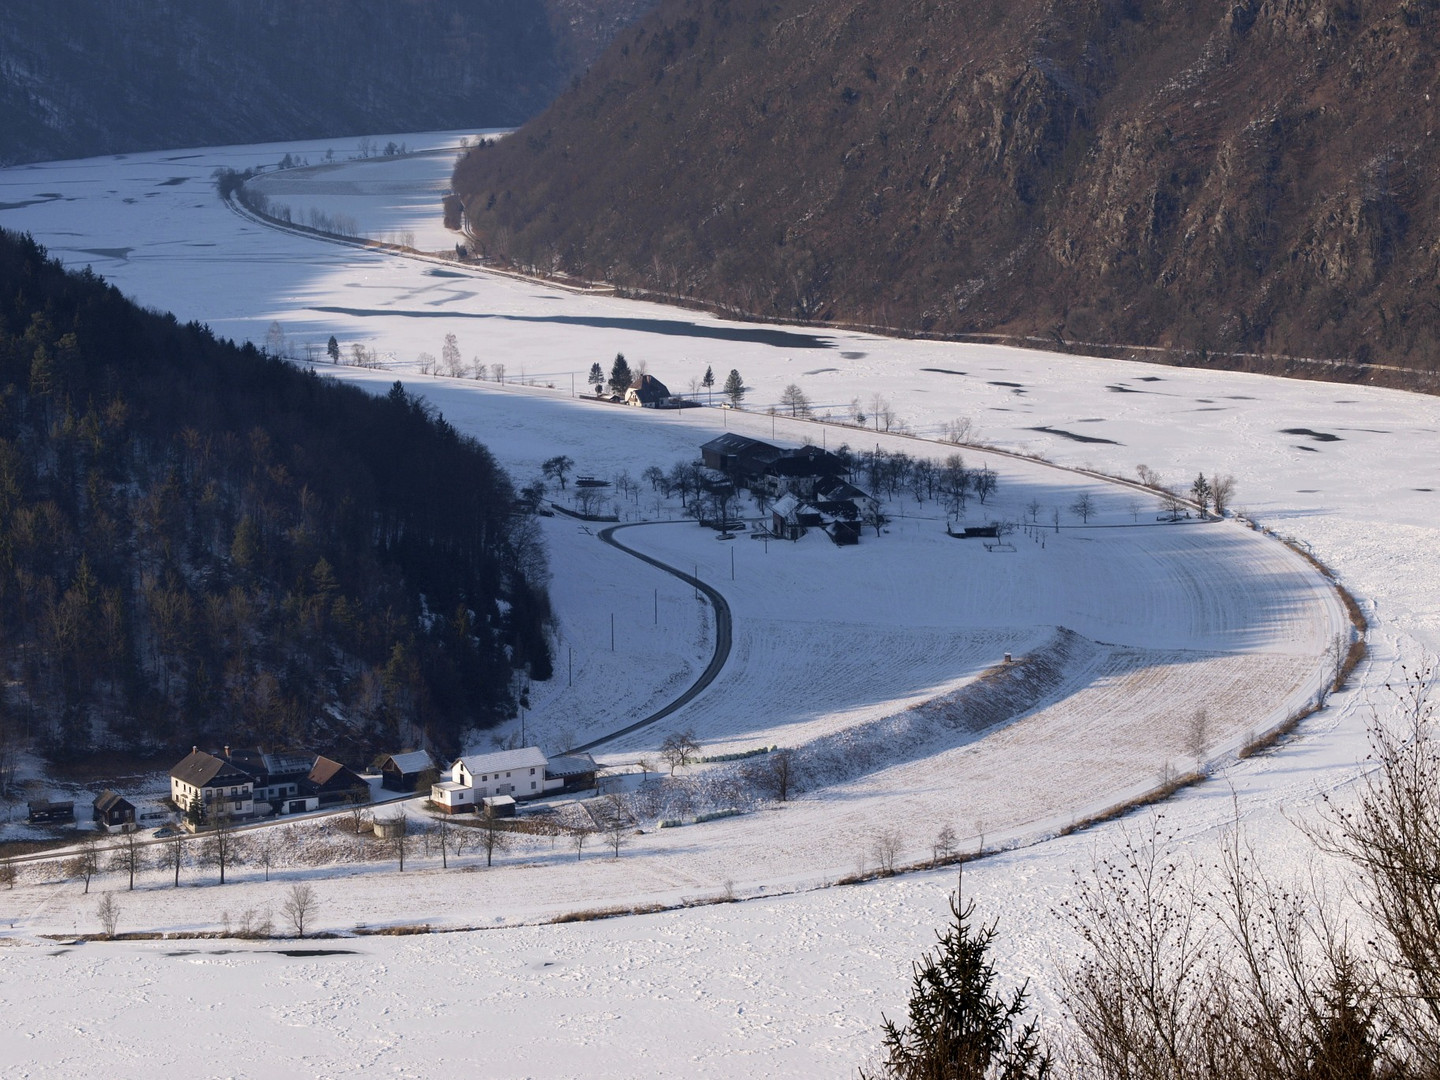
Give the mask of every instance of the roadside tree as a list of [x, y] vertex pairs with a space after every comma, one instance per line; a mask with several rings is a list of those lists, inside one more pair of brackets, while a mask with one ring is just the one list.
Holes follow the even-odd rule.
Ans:
[[730, 404], [738, 408], [747, 391], [738, 370], [732, 369], [722, 389], [724, 394], [728, 397]]

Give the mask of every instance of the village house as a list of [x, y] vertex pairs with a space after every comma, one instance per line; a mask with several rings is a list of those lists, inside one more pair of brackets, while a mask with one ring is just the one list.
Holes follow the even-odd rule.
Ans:
[[93, 804], [93, 821], [107, 829], [116, 828], [123, 830], [134, 828], [136, 823], [136, 806], [115, 791], [107, 789], [97, 796]]
[[624, 399], [626, 404], [643, 407], [655, 408], [668, 403], [672, 396], [665, 384], [649, 374], [641, 374], [626, 391]]
[[318, 805], [314, 795], [305, 790], [306, 778], [316, 762], [316, 755], [308, 752], [285, 752], [269, 753], [256, 750], [232, 750], [226, 746], [221, 756], [229, 763], [251, 775], [256, 816], [274, 813], [285, 814], [315, 810]]
[[191, 821], [210, 820], [221, 813], [231, 819], [244, 819], [254, 816], [254, 781], [249, 773], [218, 756], [192, 748], [192, 752], [170, 771], [172, 801]]
[[458, 758], [446, 773], [447, 778], [431, 786], [431, 801], [446, 813], [477, 812], [487, 799], [506, 795], [518, 800], [593, 787], [598, 766], [589, 754], [568, 754], [549, 759], [537, 746]]

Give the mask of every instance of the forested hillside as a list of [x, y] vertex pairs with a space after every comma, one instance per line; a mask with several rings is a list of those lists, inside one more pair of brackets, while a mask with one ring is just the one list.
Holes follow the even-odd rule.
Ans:
[[1111, 343], [1191, 349], [1190, 362], [1256, 363], [1217, 352], [1262, 352], [1376, 362], [1434, 371], [1440, 351], [1436, 320], [1440, 271], [1440, 5], [1432, 0], [1213, 0], [1151, 3], [990, 0], [942, 4], [926, 0], [668, 0], [621, 36], [581, 82], [514, 137], [474, 151], [455, 174], [477, 245], [489, 257], [701, 299], [761, 317], [841, 321], [929, 333], [1003, 332], [1055, 343]]
[[516, 124], [538, 111], [652, 0], [407, 0], [403, 3], [345, 0], [293, 3], [270, 0], [214, 0], [182, 4], [167, 0], [7, 0], [0, 8], [0, 164], [141, 150], [329, 136], [352, 136]]
[[52, 754], [106, 746], [153, 748], [225, 743], [321, 747], [355, 754], [425, 741], [442, 754], [454, 752], [464, 729], [492, 724], [513, 711], [512, 677], [519, 668], [542, 680], [550, 675], [545, 557], [535, 527], [491, 456], [397, 384], [381, 399], [215, 338], [206, 328], [140, 310], [92, 274], [67, 274], [28, 239], [0, 234], [0, 738], [27, 730]]

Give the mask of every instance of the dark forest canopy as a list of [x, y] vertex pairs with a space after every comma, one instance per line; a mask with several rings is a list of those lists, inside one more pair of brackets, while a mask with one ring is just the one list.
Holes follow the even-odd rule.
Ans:
[[154, 750], [203, 742], [318, 747], [352, 755], [424, 741], [442, 754], [455, 751], [465, 729], [489, 726], [513, 712], [512, 679], [521, 668], [538, 680], [550, 677], [545, 557], [535, 526], [489, 453], [397, 383], [380, 398], [215, 337], [207, 328], [141, 310], [90, 272], [68, 273], [30, 240], [0, 231], [0, 737], [27, 729], [52, 753], [116, 746]]
[[[1148, 358], [1434, 387], [1440, 361], [1436, 315], [1440, 252], [1440, 3], [1342, 2], [1071, 3], [1060, 0], [835, 0], [667, 0], [621, 35], [575, 86], [513, 136], [471, 152], [454, 176], [477, 247], [488, 258], [574, 274], [769, 319], [836, 322], [939, 335], [997, 333], [1052, 346], [1174, 349]], [[1251, 353], [1396, 365], [1406, 372], [1268, 361]]]

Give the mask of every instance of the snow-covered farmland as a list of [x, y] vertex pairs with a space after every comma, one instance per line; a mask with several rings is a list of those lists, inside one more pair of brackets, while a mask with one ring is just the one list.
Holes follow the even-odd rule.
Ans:
[[[891, 436], [719, 409], [657, 415], [578, 402], [586, 369], [620, 351], [681, 391], [706, 368], [740, 370], [761, 408], [793, 382], [836, 417], [879, 396], [919, 435], [964, 416], [988, 444], [1123, 475], [1142, 462], [1179, 482], [1202, 470], [1234, 473], [1248, 515], [1309, 545], [1361, 599], [1373, 624], [1371, 663], [1279, 752], [1225, 766], [1219, 779], [1178, 797], [1167, 813], [1183, 844], [1201, 851], [1236, 811], [1278, 861], [1304, 856], [1286, 821], [1356, 775], [1368, 707], [1399, 663], [1440, 648], [1440, 575], [1436, 575], [1439, 402], [1400, 393], [1022, 352], [753, 327], [323, 244], [261, 228], [224, 209], [207, 185], [211, 170], [324, 154], [321, 143], [34, 166], [0, 172], [0, 226], [27, 230], [72, 265], [90, 264], [140, 301], [260, 342], [276, 320], [299, 353], [333, 335], [394, 357], [389, 372], [335, 371], [382, 388], [399, 374], [527, 479], [545, 457], [564, 452], [595, 476], [676, 460], [725, 427], [793, 443], [805, 438], [945, 452]], [[631, 528], [621, 538], [720, 587], [736, 612], [736, 648], [722, 677], [676, 719], [720, 750], [781, 742], [839, 758], [833, 785], [782, 808], [636, 838], [618, 859], [515, 852], [499, 870], [393, 872], [341, 864], [319, 875], [324, 929], [397, 921], [496, 926], [609, 903], [680, 902], [719, 895], [729, 879], [740, 896], [819, 885], [852, 869], [874, 828], [899, 823], [916, 859], [942, 822], [991, 842], [1037, 837], [1185, 762], [1185, 718], [1202, 702], [1215, 719], [1212, 752], [1277, 719], [1313, 693], [1340, 610], [1317, 576], [1285, 547], [1233, 524], [1138, 527], [1126, 493], [1101, 482], [993, 455], [1011, 517], [1031, 499], [1062, 508], [1082, 486], [1096, 493], [1105, 527], [1019, 538], [1015, 554], [991, 554], [944, 537], [931, 505], [854, 549], [714, 540], [692, 525]], [[842, 1075], [873, 1046], [879, 1011], [896, 1012], [909, 962], [943, 914], [949, 874], [922, 876], [597, 923], [503, 928], [436, 937], [361, 940], [354, 955], [297, 959], [211, 943], [184, 957], [173, 944], [84, 945], [51, 957], [34, 935], [94, 929], [93, 899], [59, 876], [0, 895], [0, 929], [17, 947], [0, 955], [0, 995], [26, 1043], [0, 1052], [7, 1075], [84, 1075], [122, 1060], [161, 1075], [194, 1068], [168, 1036], [176, 1020], [205, 1027], [236, 1072], [428, 1075], [481, 1040], [496, 1048], [494, 1075]], [[642, 716], [705, 666], [713, 626], [689, 589], [557, 518], [548, 523], [560, 625], [559, 678], [535, 691], [534, 731], [590, 738]], [[1045, 980], [1070, 943], [1050, 912], [1074, 872], [1114, 838], [1113, 825], [996, 855], [966, 874], [984, 913], [1003, 914], [1005, 968]], [[1032, 712], [981, 739], [963, 740], [932, 721], [1006, 651], [1055, 658]], [[246, 868], [236, 886], [168, 890], [149, 877], [120, 927], [202, 927], [278, 900], [282, 886]], [[523, 389], [417, 375], [419, 353], [437, 353], [446, 332], [471, 356], [555, 389]], [[652, 748], [665, 729], [628, 736], [603, 752], [631, 758]], [[407, 229], [404, 218], [344, 208], [375, 233]], [[99, 991], [138, 988], [146, 1015], [128, 1021], [123, 996]], [[383, 194], [380, 162], [356, 186]], [[413, 146], [446, 146], [447, 138], [404, 137]], [[905, 752], [866, 754], [877, 738]], [[610, 653], [610, 614], [625, 637]]]

